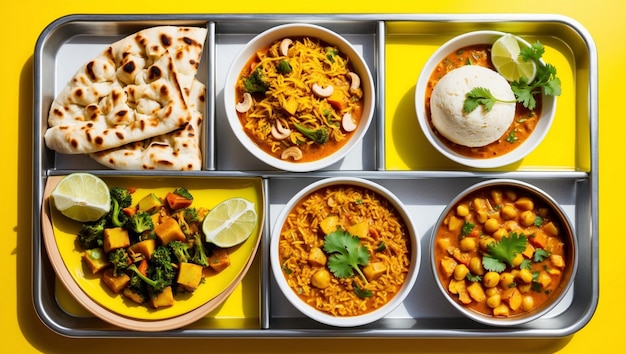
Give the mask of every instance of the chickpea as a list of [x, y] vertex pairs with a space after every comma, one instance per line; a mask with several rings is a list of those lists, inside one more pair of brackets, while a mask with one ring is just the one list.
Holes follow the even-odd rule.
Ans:
[[519, 254], [516, 254], [512, 261], [513, 266], [516, 267], [520, 265], [523, 261], [523, 255], [521, 253], [517, 253]]
[[529, 269], [524, 268], [519, 271], [516, 277], [521, 281], [524, 283], [531, 283], [532, 281], [532, 274]]
[[492, 288], [497, 286], [500, 281], [500, 276], [497, 272], [489, 271], [484, 275], [483, 280], [483, 285], [488, 288]]
[[455, 280], [461, 280], [465, 279], [465, 278], [469, 272], [469, 271], [468, 267], [464, 264], [460, 264], [456, 266], [453, 273], [453, 276]]
[[524, 296], [522, 300], [522, 302], [521, 306], [524, 311], [531, 311], [534, 307], [534, 300], [532, 296]]
[[460, 249], [465, 252], [468, 252], [475, 251], [477, 247], [476, 239], [473, 237], [464, 237], [460, 242]]
[[487, 220], [489, 216], [487, 211], [485, 210], [480, 210], [476, 212], [476, 219], [479, 223], [484, 224]]
[[508, 317], [510, 312], [508, 306], [505, 304], [500, 304], [500, 305], [494, 308], [493, 311], [493, 315], [495, 316], [499, 316]]
[[514, 201], [518, 199], [517, 193], [513, 190], [508, 190], [504, 192], [505, 197], [509, 200], [510, 200]]
[[499, 288], [495, 287], [490, 287], [492, 288], [487, 288], [485, 291], [486, 296], [489, 297], [493, 296], [497, 294], [498, 294], [499, 296], [500, 292]]
[[512, 273], [508, 272], [504, 272], [500, 274], [500, 286], [503, 288], [508, 289], [514, 281], [514, 276]]
[[491, 234], [495, 232], [499, 229], [500, 225], [498, 220], [494, 218], [488, 218], [484, 224], [484, 229], [485, 233], [487, 233]]
[[493, 189], [492, 191], [491, 189], [490, 195], [492, 200], [496, 205], [504, 203], [503, 202], [503, 195], [502, 191], [497, 189]]
[[456, 211], [457, 216], [464, 218], [465, 217], [469, 215], [470, 209], [469, 211], [469, 206], [466, 204], [464, 203], [457, 206]]
[[487, 236], [479, 239], [479, 243], [481, 250], [486, 251], [488, 250], [488, 245], [492, 243], [494, 243], [497, 241], [492, 237]]
[[473, 257], [470, 259], [469, 266], [469, 270], [470, 270], [472, 274], [478, 275], [482, 275], [486, 272], [485, 271], [482, 265], [482, 259], [479, 257]]
[[534, 212], [531, 210], [525, 210], [527, 211], [523, 211], [520, 215], [520, 223], [524, 226], [528, 227], [534, 224], [536, 216]]
[[499, 294], [494, 294], [496, 295], [489, 296], [486, 301], [487, 306], [493, 309], [501, 305], [501, 295]]
[[499, 229], [495, 231], [492, 235], [494, 239], [499, 241], [500, 240], [508, 235], [508, 231], [504, 228], [499, 228]]
[[514, 206], [510, 205], [505, 205], [501, 210], [501, 214], [503, 218], [508, 219], [513, 219], [517, 217], [517, 211]]

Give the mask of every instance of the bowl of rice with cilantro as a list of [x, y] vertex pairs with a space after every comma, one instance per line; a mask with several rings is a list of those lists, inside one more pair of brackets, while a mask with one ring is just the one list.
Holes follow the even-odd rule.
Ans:
[[416, 232], [408, 212], [399, 199], [385, 188], [371, 181], [359, 178], [332, 177], [313, 182], [294, 196], [281, 211], [273, 228], [270, 244], [270, 258], [273, 275], [282, 293], [291, 304], [304, 315], [323, 324], [340, 327], [351, 327], [369, 324], [386, 316], [403, 301], [413, 287], [418, 273], [421, 251]]

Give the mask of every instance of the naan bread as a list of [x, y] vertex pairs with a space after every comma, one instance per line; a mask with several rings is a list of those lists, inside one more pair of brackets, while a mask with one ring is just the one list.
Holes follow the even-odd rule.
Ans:
[[192, 82], [198, 68], [207, 31], [203, 28], [163, 26], [142, 30], [111, 45], [100, 55], [83, 66], [75, 75], [53, 102], [48, 119], [48, 128], [44, 136], [45, 143], [50, 149], [67, 154], [83, 154], [106, 150], [169, 133], [186, 126], [195, 116], [189, 105], [188, 94], [184, 92], [182, 83]]
[[202, 166], [200, 141], [201, 133], [200, 129], [205, 110], [206, 88], [201, 82], [194, 80], [190, 88], [185, 88], [185, 92], [189, 92], [188, 100], [193, 116], [191, 121], [183, 128], [167, 134], [141, 141], [128, 144], [121, 147], [90, 154], [89, 156], [99, 163], [112, 169], [125, 170], [199, 170]]

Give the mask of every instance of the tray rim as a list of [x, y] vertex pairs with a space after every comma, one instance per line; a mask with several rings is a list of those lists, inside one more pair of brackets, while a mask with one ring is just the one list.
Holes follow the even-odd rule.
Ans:
[[[593, 294], [598, 294], [598, 245], [599, 241], [598, 226], [598, 116], [597, 49], [589, 32], [576, 20], [559, 14], [441, 14], [270, 14], [266, 15], [250, 14], [132, 14], [124, 15], [102, 14], [74, 14], [61, 17], [50, 23], [41, 33], [35, 46], [34, 69], [34, 116], [35, 120], [33, 157], [34, 165], [33, 188], [32, 253], [33, 259], [31, 265], [33, 307], [37, 315], [48, 328], [62, 335], [70, 337], [129, 337], [128, 332], [121, 330], [101, 331], [76, 331], [58, 324], [52, 319], [38, 299], [41, 287], [36, 276], [41, 276], [43, 266], [34, 260], [44, 252], [40, 238], [34, 236], [41, 234], [37, 216], [40, 212], [43, 186], [48, 175], [65, 174], [72, 171], [45, 170], [42, 165], [41, 144], [38, 118], [42, 109], [38, 103], [41, 99], [40, 85], [37, 79], [41, 70], [41, 53], [46, 37], [59, 26], [74, 21], [149, 22], [163, 21], [204, 23], [211, 29], [221, 21], [284, 21], [287, 15], [290, 22], [307, 21], [369, 21], [378, 24], [378, 58], [384, 65], [385, 23], [396, 21], [445, 22], [453, 21], [490, 23], [497, 22], [548, 22], [562, 24], [577, 33], [586, 45], [588, 53], [588, 114], [590, 138], [590, 167], [588, 172], [576, 171], [500, 172], [442, 171], [335, 171], [317, 172], [306, 175], [319, 177], [361, 175], [365, 172], [373, 178], [444, 178], [467, 177], [496, 178], [502, 177], [515, 178], [559, 178], [587, 180], [589, 184], [591, 224], [590, 228], [591, 236], [592, 280]], [[261, 329], [225, 330], [205, 330], [193, 329], [142, 334], [133, 332], [132, 336], [157, 335], [164, 337], [194, 337], [198, 336], [241, 337], [309, 337], [313, 336], [352, 337], [370, 336], [375, 337], [486, 337], [511, 338], [563, 337], [575, 333], [590, 321], [598, 304], [598, 296], [594, 296], [576, 325], [556, 330], [529, 329], [510, 331], [458, 333], [458, 331], [440, 331], [433, 333], [411, 329], [379, 329], [336, 331], [269, 329], [269, 303], [264, 290], [261, 295]], [[269, 178], [299, 176], [280, 172], [256, 171], [224, 171], [206, 170], [184, 174], [190, 177], [262, 177], [267, 184]], [[385, 70], [378, 70], [378, 89], [383, 101], [378, 103], [378, 107], [384, 107], [384, 84]], [[269, 263], [265, 254], [267, 236], [262, 240], [261, 265], [265, 269]], [[176, 176], [176, 172], [160, 171], [141, 175]], [[384, 166], [384, 150], [378, 152], [376, 157], [378, 166]], [[126, 171], [96, 171], [104, 175], [120, 175]], [[377, 134], [382, 138], [384, 148], [384, 125], [379, 127]], [[381, 124], [384, 120], [384, 113], [379, 115]], [[264, 202], [269, 205], [269, 195]], [[261, 276], [263, 283], [268, 278]], [[270, 227], [266, 222], [264, 228]]]

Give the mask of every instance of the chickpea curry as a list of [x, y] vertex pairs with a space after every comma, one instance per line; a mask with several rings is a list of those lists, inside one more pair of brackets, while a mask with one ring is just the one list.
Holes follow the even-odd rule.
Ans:
[[[476, 158], [492, 158], [501, 156], [515, 149], [529, 137], [537, 125], [541, 112], [541, 96], [539, 96], [535, 107], [531, 111], [522, 104], [518, 102], [515, 109], [515, 117], [511, 125], [503, 136], [493, 143], [480, 147], [469, 147], [451, 142], [442, 135], [433, 129], [441, 141], [452, 150], [464, 156]], [[432, 126], [430, 115], [430, 101], [433, 89], [437, 83], [444, 75], [453, 70], [465, 65], [477, 65], [496, 70], [491, 62], [491, 45], [485, 44], [483, 45], [474, 45], [461, 48], [447, 55], [435, 68], [426, 87], [425, 101], [426, 113], [429, 124]]]
[[461, 305], [486, 316], [511, 317], [532, 311], [544, 306], [562, 285], [563, 278], [571, 264], [572, 252], [565, 240], [566, 230], [550, 207], [534, 196], [519, 188], [492, 186], [474, 191], [457, 203], [448, 213], [438, 227], [434, 247], [434, 262], [439, 280], [450, 296]]

